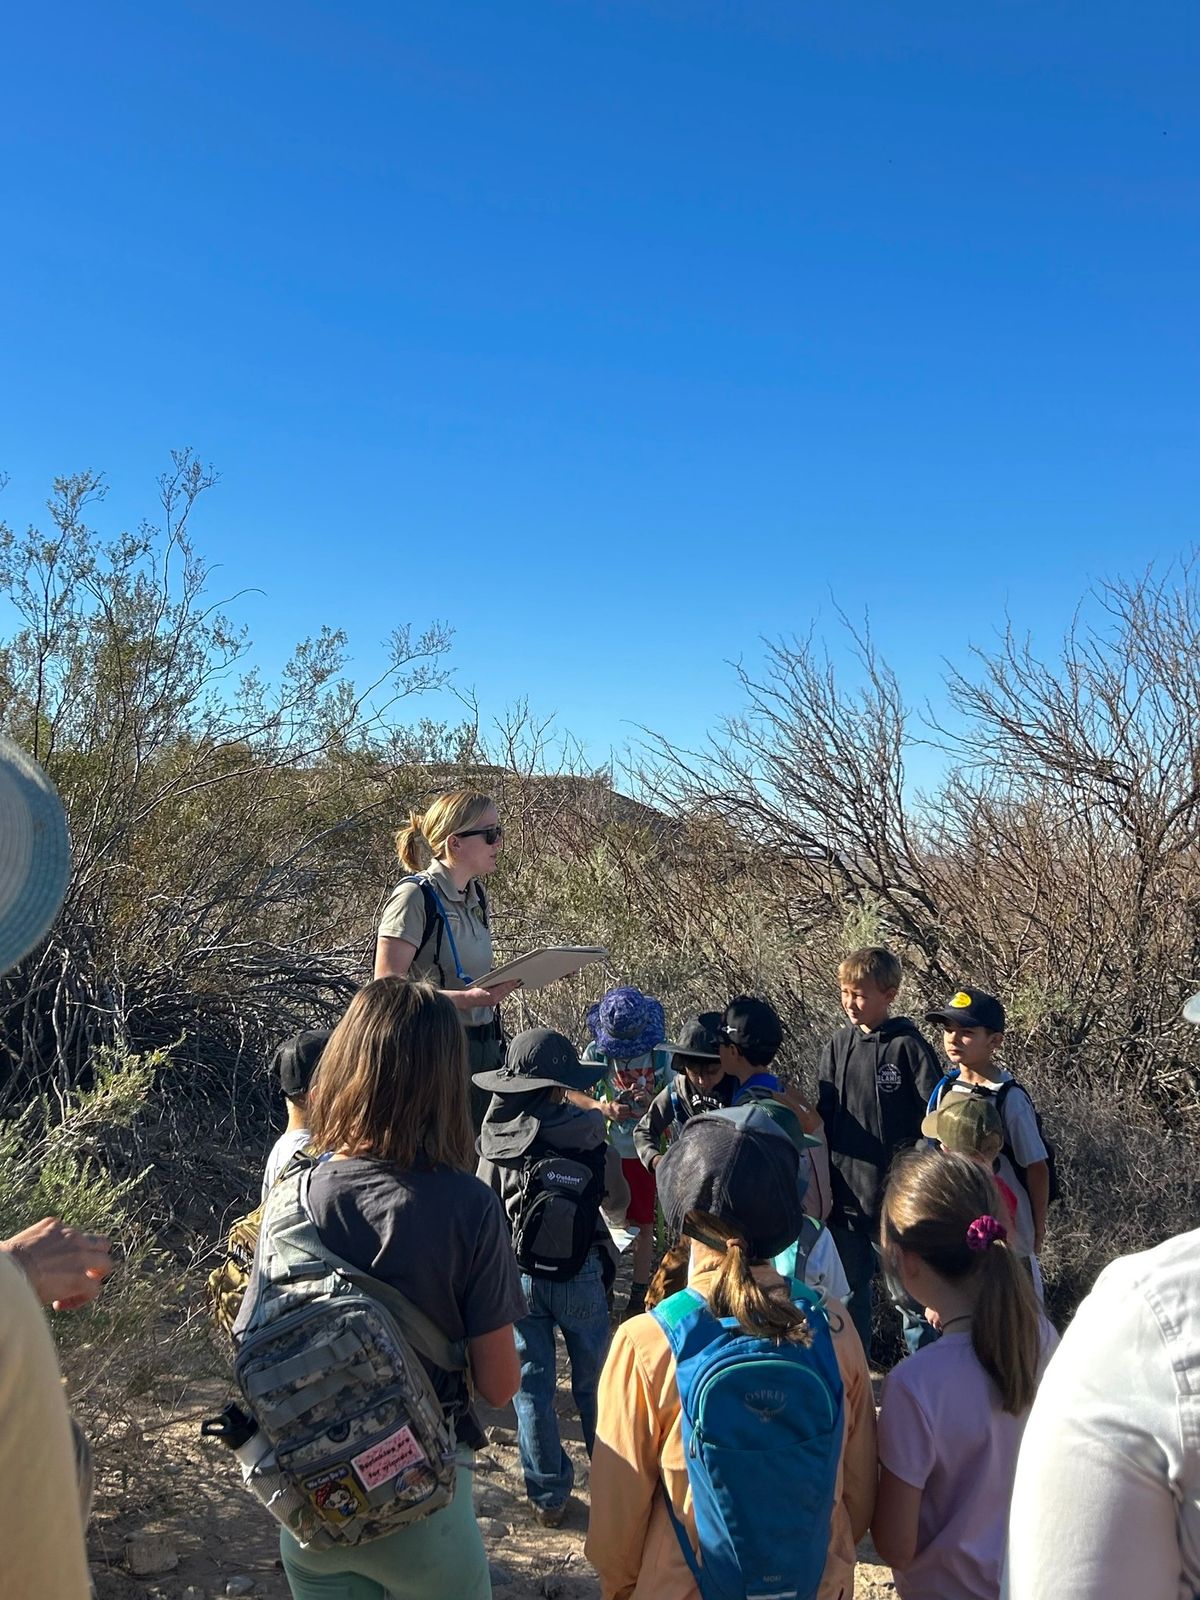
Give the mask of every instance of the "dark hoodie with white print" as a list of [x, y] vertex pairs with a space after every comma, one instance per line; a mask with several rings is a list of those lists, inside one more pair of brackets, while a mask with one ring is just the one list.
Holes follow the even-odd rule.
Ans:
[[826, 1048], [819, 1066], [818, 1110], [824, 1123], [831, 1167], [832, 1205], [829, 1223], [856, 1232], [877, 1232], [886, 1172], [897, 1152], [920, 1141], [927, 1101], [943, 1073], [932, 1047], [908, 1017], [890, 1017], [868, 1034], [849, 1022], [837, 1031]]

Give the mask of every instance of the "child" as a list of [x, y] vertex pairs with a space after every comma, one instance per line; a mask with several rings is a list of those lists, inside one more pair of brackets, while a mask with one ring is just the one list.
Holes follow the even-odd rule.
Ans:
[[664, 1087], [670, 1063], [658, 1048], [665, 1038], [665, 1021], [662, 1004], [631, 986], [610, 989], [588, 1012], [586, 1022], [593, 1039], [584, 1052], [583, 1061], [600, 1063], [602, 1080], [598, 1097], [570, 1096], [582, 1110], [599, 1110], [607, 1120], [609, 1142], [620, 1158], [622, 1172], [630, 1192], [624, 1220], [636, 1231], [632, 1248], [632, 1282], [624, 1316], [641, 1313], [652, 1268], [656, 1197], [653, 1173], [639, 1159], [634, 1139], [634, 1126], [648, 1110], [655, 1095]]
[[277, 1076], [287, 1105], [287, 1125], [284, 1133], [277, 1139], [268, 1156], [262, 1184], [261, 1199], [265, 1202], [269, 1191], [291, 1156], [309, 1144], [308, 1111], [308, 1094], [312, 1079], [330, 1036], [328, 1031], [305, 1030], [284, 1041], [276, 1051], [271, 1064], [271, 1072]]
[[926, 1148], [902, 1157], [890, 1177], [883, 1205], [882, 1244], [889, 1271], [940, 1326], [943, 1337], [899, 1364], [885, 1379], [879, 1421], [880, 1479], [872, 1533], [879, 1556], [893, 1568], [900, 1600], [999, 1600], [1008, 1512], [1021, 1437], [1041, 1374], [1058, 1338], [1040, 1313], [1029, 1277], [1010, 1248], [991, 1176], [965, 1157]]
[[935, 1110], [950, 1097], [983, 1094], [992, 1100], [1000, 1114], [1004, 1136], [999, 1172], [1017, 1200], [1017, 1224], [1014, 1246], [1018, 1254], [1028, 1261], [1040, 1299], [1043, 1285], [1037, 1258], [1042, 1248], [1050, 1190], [1049, 1154], [1040, 1131], [1034, 1106], [1027, 1092], [994, 1059], [1003, 1044], [1006, 1016], [1000, 1000], [981, 990], [964, 987], [958, 990], [944, 1008], [926, 1013], [926, 1021], [942, 1023], [944, 1048], [956, 1076], [942, 1088]]
[[600, 1218], [599, 1199], [603, 1194], [606, 1147], [604, 1118], [596, 1111], [585, 1111], [565, 1099], [566, 1092], [589, 1090], [603, 1071], [603, 1063], [582, 1064], [565, 1036], [542, 1028], [519, 1033], [509, 1044], [503, 1068], [473, 1075], [475, 1085], [493, 1094], [480, 1131], [478, 1177], [502, 1197], [510, 1227], [516, 1232], [529, 1214], [524, 1208], [527, 1176], [545, 1156], [564, 1156], [564, 1167], [590, 1169], [597, 1199], [581, 1222], [587, 1253], [576, 1271], [562, 1278], [548, 1276], [529, 1266], [520, 1277], [528, 1311], [514, 1326], [521, 1367], [520, 1389], [514, 1399], [524, 1483], [537, 1520], [546, 1526], [558, 1527], [567, 1513], [574, 1469], [561, 1444], [555, 1410], [556, 1372], [556, 1328], [562, 1335], [569, 1359], [571, 1389], [589, 1456], [595, 1437], [597, 1386], [610, 1334], [605, 1279], [612, 1279], [607, 1232]]
[[[810, 1338], [804, 1311], [788, 1301], [785, 1283], [766, 1262], [801, 1226], [798, 1152], [759, 1107], [750, 1107], [740, 1124], [710, 1113], [688, 1119], [659, 1164], [659, 1193], [670, 1234], [679, 1241], [665, 1258], [650, 1294], [655, 1305], [686, 1285], [707, 1301], [715, 1313], [736, 1318], [750, 1338], [786, 1341]], [[685, 1454], [682, 1414], [672, 1346], [656, 1318], [648, 1313], [626, 1322], [617, 1330], [601, 1382], [597, 1443], [591, 1474], [592, 1507], [585, 1553], [599, 1573], [604, 1600], [697, 1600], [699, 1592], [680, 1545], [681, 1530], [694, 1553], [699, 1540]], [[865, 1357], [850, 1320], [836, 1303], [830, 1303], [829, 1324], [844, 1393], [844, 1426], [831, 1515], [820, 1524], [820, 1550], [827, 1549], [820, 1600], [852, 1594], [856, 1544], [869, 1524], [875, 1491], [874, 1408]], [[784, 1480], [779, 1491], [802, 1521], [801, 1494]], [[771, 1426], [766, 1410], [759, 1422]]]
[[670, 1083], [660, 1091], [633, 1130], [633, 1139], [639, 1158], [647, 1169], [653, 1173], [661, 1157], [664, 1143], [669, 1144], [693, 1115], [728, 1105], [740, 1084], [738, 1079], [724, 1071], [721, 1062], [717, 1031], [723, 1020], [719, 1012], [707, 1012], [689, 1017], [682, 1026], [679, 1042], [663, 1044], [662, 1049], [673, 1057], [674, 1074]]
[[731, 1105], [759, 1104], [795, 1143], [803, 1161], [807, 1212], [823, 1223], [829, 1212], [830, 1184], [828, 1155], [821, 1119], [792, 1088], [785, 1088], [777, 1076], [766, 1070], [774, 1060], [782, 1042], [782, 1026], [777, 1012], [766, 1000], [751, 996], [738, 996], [729, 1002], [717, 1032], [722, 1066], [737, 1082]]
[[1004, 1203], [1003, 1219], [1015, 1244], [1018, 1204], [1017, 1196], [997, 1171], [1004, 1140], [1003, 1122], [991, 1097], [972, 1095], [954, 1095], [942, 1103], [941, 1109], [929, 1113], [922, 1122], [922, 1134], [937, 1143], [942, 1150], [966, 1156], [991, 1174]]
[[[853, 950], [837, 967], [842, 1007], [849, 1019], [828, 1044], [820, 1064], [818, 1105], [828, 1144], [833, 1190], [829, 1226], [851, 1285], [850, 1309], [866, 1349], [871, 1350], [872, 1285], [879, 1265], [876, 1244], [884, 1178], [896, 1153], [917, 1142], [928, 1099], [941, 1074], [933, 1051], [910, 1018], [889, 1015], [904, 975], [898, 957], [880, 946]], [[930, 1335], [919, 1320], [903, 1312], [907, 1345], [912, 1349]]]

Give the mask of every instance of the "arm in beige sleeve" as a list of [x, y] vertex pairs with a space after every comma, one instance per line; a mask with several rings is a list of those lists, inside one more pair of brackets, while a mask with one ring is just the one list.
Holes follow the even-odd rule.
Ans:
[[4, 1594], [13, 1596], [52, 1597], [56, 1600], [88, 1600], [90, 1589], [69, 1417], [51, 1334], [32, 1290], [18, 1267], [6, 1257], [0, 1257], [0, 1484], [0, 1547], [4, 1552]]
[[600, 1577], [603, 1600], [625, 1600], [637, 1583], [654, 1497], [659, 1479], [660, 1430], [650, 1387], [634, 1346], [624, 1329], [618, 1326], [600, 1379], [596, 1440], [590, 1468], [591, 1505], [585, 1554]]
[[835, 1337], [835, 1349], [842, 1374], [845, 1394], [846, 1434], [843, 1458], [843, 1503], [849, 1516], [855, 1543], [861, 1541], [868, 1529], [874, 1512], [877, 1483], [877, 1435], [875, 1406], [867, 1359], [852, 1320], [839, 1302], [831, 1301], [830, 1318], [840, 1318], [844, 1325]]

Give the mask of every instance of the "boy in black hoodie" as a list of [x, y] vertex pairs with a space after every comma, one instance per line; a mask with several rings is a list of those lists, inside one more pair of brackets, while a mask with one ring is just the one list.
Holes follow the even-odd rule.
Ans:
[[[833, 1196], [829, 1225], [852, 1289], [849, 1308], [867, 1352], [871, 1341], [872, 1282], [878, 1266], [879, 1221], [885, 1176], [896, 1153], [922, 1139], [921, 1126], [929, 1098], [942, 1075], [933, 1049], [909, 1018], [888, 1015], [902, 981], [900, 959], [880, 946], [851, 951], [838, 967], [842, 1006], [849, 1019], [828, 1044], [819, 1067], [818, 1110], [825, 1126], [830, 1158]], [[930, 1336], [921, 1320], [905, 1315], [905, 1339], [911, 1351]]]

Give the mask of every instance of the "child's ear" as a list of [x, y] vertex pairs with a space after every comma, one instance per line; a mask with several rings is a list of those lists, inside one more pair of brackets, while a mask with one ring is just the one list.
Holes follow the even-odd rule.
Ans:
[[893, 985], [893, 986], [881, 989], [881, 994], [884, 999], [886, 1004], [890, 1007], [897, 999], [899, 992], [899, 985]]

